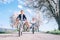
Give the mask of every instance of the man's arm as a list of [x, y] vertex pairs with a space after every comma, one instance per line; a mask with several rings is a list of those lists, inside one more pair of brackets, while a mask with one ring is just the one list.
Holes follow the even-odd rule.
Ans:
[[21, 20], [21, 15], [20, 13], [16, 19], [17, 20]]
[[26, 16], [24, 14], [24, 20], [27, 20]]
[[18, 25], [19, 21], [19, 15], [16, 19], [16, 20], [14, 24], [16, 27]]

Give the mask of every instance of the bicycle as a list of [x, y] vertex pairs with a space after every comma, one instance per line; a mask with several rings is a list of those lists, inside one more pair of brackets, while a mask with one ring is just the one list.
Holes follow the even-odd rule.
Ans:
[[22, 36], [23, 27], [24, 21], [19, 21], [19, 26], [18, 24], [19, 32], [20, 33], [18, 33], [20, 38], [21, 34]]
[[34, 35], [34, 28], [36, 23], [32, 23], [32, 32]]

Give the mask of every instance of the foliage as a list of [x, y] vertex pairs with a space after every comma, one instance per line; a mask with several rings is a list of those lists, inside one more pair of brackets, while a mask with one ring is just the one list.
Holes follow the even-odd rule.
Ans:
[[58, 30], [54, 30], [53, 31], [49, 31], [45, 32], [48, 33], [60, 35], [60, 31]]

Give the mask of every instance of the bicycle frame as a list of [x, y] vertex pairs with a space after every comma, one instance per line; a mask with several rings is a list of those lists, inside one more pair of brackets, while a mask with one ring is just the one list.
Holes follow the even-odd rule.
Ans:
[[32, 32], [34, 35], [34, 31], [35, 23], [32, 23]]
[[22, 35], [23, 27], [24, 21], [19, 21], [19, 26], [18, 24], [19, 30], [19, 36]]

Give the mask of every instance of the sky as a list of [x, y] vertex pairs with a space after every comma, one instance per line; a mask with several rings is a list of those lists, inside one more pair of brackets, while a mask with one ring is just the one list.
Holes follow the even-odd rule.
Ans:
[[[5, 26], [6, 27], [10, 25], [10, 17], [16, 12], [21, 11], [19, 10], [24, 10], [26, 15], [27, 15], [28, 19], [30, 17], [31, 18], [32, 17], [31, 10], [27, 7], [23, 6], [23, 2], [22, 4], [23, 1], [19, 0], [21, 1], [17, 0], [3, 0], [5, 1], [0, 0], [0, 26], [4, 26], [3, 27]], [[20, 5], [20, 3], [21, 3], [21, 4]]]
[[18, 5], [17, 1], [13, 1], [15, 0], [9, 2], [8, 0], [1, 2], [3, 0], [0, 0], [0, 24], [4, 26], [5, 26], [9, 25], [10, 17], [13, 13], [15, 11], [19, 9], [17, 7]]
[[[32, 17], [33, 17], [34, 14], [34, 12], [32, 11], [33, 9], [24, 6], [24, 0], [0, 0], [0, 28], [11, 28], [11, 26], [10, 26], [10, 17], [11, 17], [11, 15], [13, 15], [14, 14], [14, 12], [18, 12], [18, 11], [23, 10], [25, 11], [25, 14], [27, 17], [28, 20], [31, 20]], [[43, 24], [41, 25], [40, 30], [45, 31], [45, 30], [53, 30], [53, 29], [57, 29], [58, 27], [57, 23], [56, 23], [55, 19], [53, 17], [52, 20], [50, 20], [50, 22], [47, 24], [45, 23], [47, 20], [42, 21], [44, 22]], [[50, 26], [48, 27], [48, 26]], [[42, 14], [42, 13], [41, 13]], [[45, 21], [45, 22], [44, 21]], [[50, 28], [49, 28], [50, 27]]]

